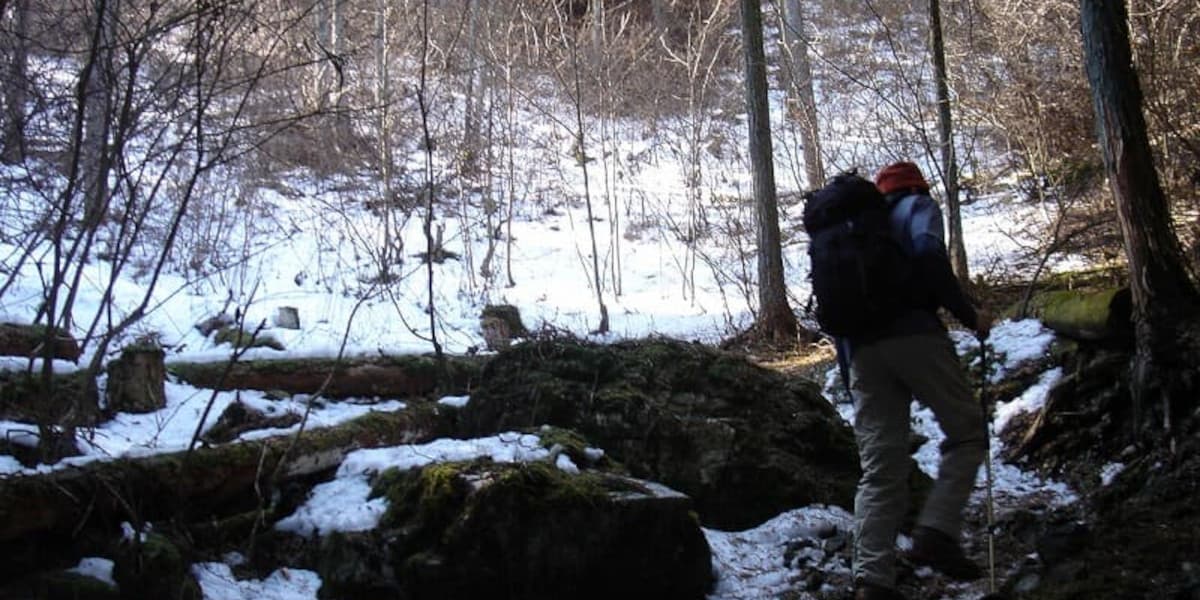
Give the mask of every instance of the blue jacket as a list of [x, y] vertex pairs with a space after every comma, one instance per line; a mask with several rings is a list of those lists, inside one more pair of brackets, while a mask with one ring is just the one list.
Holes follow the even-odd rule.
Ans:
[[889, 325], [881, 330], [862, 337], [835, 339], [839, 362], [844, 379], [848, 380], [849, 367], [854, 348], [888, 338], [929, 333], [944, 333], [946, 329], [937, 315], [938, 308], [946, 308], [966, 327], [973, 329], [977, 326], [977, 315], [972, 303], [962, 289], [953, 273], [945, 243], [942, 213], [936, 202], [926, 193], [907, 190], [893, 193], [885, 197], [890, 207], [889, 220], [892, 235], [912, 262], [914, 270], [912, 307], [902, 313]]

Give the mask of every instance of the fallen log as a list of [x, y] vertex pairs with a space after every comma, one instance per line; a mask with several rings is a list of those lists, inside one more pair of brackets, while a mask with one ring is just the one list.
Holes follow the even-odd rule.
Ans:
[[222, 518], [256, 508], [276, 484], [334, 470], [348, 453], [356, 449], [425, 442], [449, 434], [445, 414], [431, 405], [413, 405], [398, 412], [374, 412], [333, 428], [306, 431], [300, 438], [289, 436], [197, 449], [189, 456], [184, 452], [95, 463], [45, 474], [14, 476], [0, 480], [0, 553], [13, 559], [0, 564], [0, 578], [26, 567], [20, 557], [27, 556], [31, 560], [51, 554], [43, 545], [68, 544], [86, 530], [118, 532], [120, 522], [140, 523], [174, 518], [184, 523]]
[[1098, 291], [1092, 290], [1057, 290], [1038, 293], [1030, 301], [1028, 315], [1039, 319], [1049, 328], [1069, 338], [1086, 341], [1104, 341], [1123, 342], [1132, 338], [1132, 297], [1129, 289], [1124, 287]]
[[51, 346], [51, 357], [76, 362], [82, 353], [78, 343], [68, 332], [56, 329], [49, 333], [44, 326], [12, 323], [0, 323], [0, 356], [41, 357], [48, 333]]
[[197, 387], [225, 390], [281, 391], [291, 394], [316, 393], [332, 371], [333, 376], [322, 395], [332, 398], [365, 397], [403, 398], [424, 397], [437, 393], [459, 394], [468, 392], [478, 379], [485, 357], [446, 357], [444, 375], [434, 357], [422, 355], [400, 356], [338, 361], [331, 359], [290, 359], [246, 361], [233, 364], [226, 375], [227, 362], [170, 362], [166, 369], [181, 380]]

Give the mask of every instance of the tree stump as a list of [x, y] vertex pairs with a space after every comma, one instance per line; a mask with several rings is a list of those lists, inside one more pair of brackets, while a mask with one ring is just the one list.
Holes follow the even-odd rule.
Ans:
[[154, 347], [131, 347], [125, 349], [120, 357], [108, 365], [108, 382], [106, 388], [106, 398], [108, 410], [118, 412], [145, 413], [152, 412], [165, 407], [165, 354], [162, 349]]

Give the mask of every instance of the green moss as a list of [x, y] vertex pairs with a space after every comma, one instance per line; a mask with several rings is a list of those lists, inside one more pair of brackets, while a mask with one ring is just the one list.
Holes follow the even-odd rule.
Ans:
[[[565, 508], [580, 507], [593, 507], [610, 502], [609, 493], [606, 483], [613, 480], [609, 477], [590, 471], [573, 474], [568, 473], [547, 462], [532, 462], [516, 464], [494, 465], [491, 482], [480, 489], [473, 499], [472, 505], [486, 505], [489, 509], [521, 514], [548, 514]], [[468, 512], [475, 507], [469, 506]]]
[[388, 508], [381, 520], [381, 526], [391, 528], [404, 526], [410, 529], [417, 538], [445, 528], [460, 510], [469, 490], [468, 483], [459, 476], [474, 463], [448, 462], [428, 465], [422, 468], [403, 470], [393, 468], [381, 473], [373, 487], [369, 498], [384, 497], [388, 500]]
[[557, 445], [573, 459], [584, 454], [584, 450], [590, 446], [586, 439], [580, 434], [573, 430], [550, 426], [544, 426], [532, 432], [538, 436], [542, 447], [549, 449]]

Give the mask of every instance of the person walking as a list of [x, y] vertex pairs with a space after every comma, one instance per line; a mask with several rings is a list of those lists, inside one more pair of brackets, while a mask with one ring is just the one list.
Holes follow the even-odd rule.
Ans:
[[854, 428], [862, 470], [855, 500], [855, 548], [853, 566], [856, 600], [904, 599], [896, 587], [896, 535], [907, 508], [910, 461], [909, 444], [910, 402], [914, 398], [932, 410], [944, 435], [937, 477], [912, 531], [913, 546], [905, 557], [914, 565], [931, 567], [956, 580], [976, 580], [983, 571], [963, 553], [959, 540], [963, 512], [988, 445], [979, 407], [937, 310], [944, 308], [982, 340], [990, 333], [992, 317], [986, 310], [976, 309], [953, 275], [944, 241], [942, 213], [929, 194], [929, 186], [916, 164], [898, 161], [879, 172], [874, 182], [889, 204], [889, 231], [913, 265], [912, 301], [887, 327], [861, 336], [836, 339], [840, 363], [847, 369], [856, 412]]

